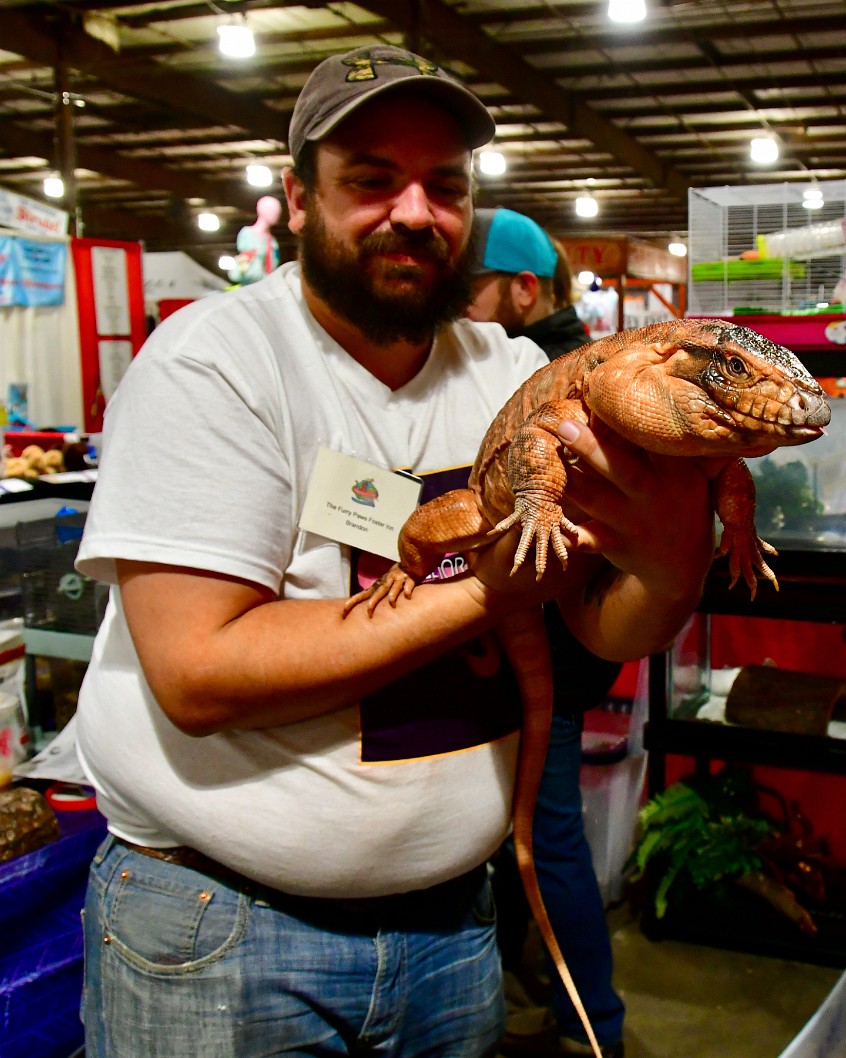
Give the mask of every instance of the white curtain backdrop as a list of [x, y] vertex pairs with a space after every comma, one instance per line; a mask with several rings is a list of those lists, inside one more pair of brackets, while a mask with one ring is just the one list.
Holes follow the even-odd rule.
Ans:
[[0, 400], [5, 401], [10, 383], [26, 382], [28, 386], [28, 418], [36, 427], [71, 426], [80, 430], [84, 429], [78, 319], [73, 263], [68, 245], [64, 304], [60, 306], [38, 307], [0, 306]]

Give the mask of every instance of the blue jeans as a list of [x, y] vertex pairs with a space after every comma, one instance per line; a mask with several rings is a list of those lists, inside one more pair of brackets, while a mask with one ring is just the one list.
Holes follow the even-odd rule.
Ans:
[[506, 1025], [500, 964], [496, 943], [494, 906], [487, 878], [456, 922], [419, 928], [327, 928], [280, 910], [267, 892], [233, 888], [189, 868], [144, 856], [107, 837], [92, 865], [85, 909], [85, 984], [83, 1000], [87, 1058], [264, 1058], [275, 1055], [477, 1058], [494, 1054]]
[[[600, 1044], [613, 1045], [621, 1040], [625, 1007], [612, 986], [612, 952], [605, 914], [584, 831], [579, 776], [581, 757], [581, 717], [555, 715], [552, 721], [550, 743], [535, 811], [533, 830], [534, 858], [541, 892], [555, 934]], [[498, 907], [500, 938], [506, 970], [517, 968], [529, 917], [512, 850], [506, 844], [497, 858], [494, 881]], [[547, 960], [553, 987], [552, 1003], [561, 1034], [574, 1039], [587, 1041], [580, 1021], [551, 961]]]

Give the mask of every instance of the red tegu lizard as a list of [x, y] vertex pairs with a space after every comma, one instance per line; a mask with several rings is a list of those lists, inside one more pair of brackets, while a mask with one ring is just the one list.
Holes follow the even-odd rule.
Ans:
[[[765, 455], [781, 446], [802, 444], [821, 436], [831, 412], [820, 386], [789, 350], [748, 329], [720, 320], [679, 320], [623, 332], [586, 345], [538, 370], [515, 392], [496, 417], [482, 441], [466, 490], [455, 490], [417, 508], [400, 531], [399, 562], [377, 584], [347, 601], [344, 614], [366, 599], [370, 614], [384, 597], [394, 605], [451, 553], [481, 547], [519, 522], [522, 531], [513, 562], [516, 571], [534, 544], [537, 577], [545, 571], [549, 544], [565, 568], [569, 559], [565, 535], [578, 542], [578, 527], [564, 515], [569, 455], [555, 428], [564, 419], [605, 427], [649, 452], [694, 458], [712, 482], [713, 507], [724, 527], [716, 555], [727, 555], [733, 584], [742, 576], [755, 596], [758, 574], [779, 586], [763, 555], [776, 550], [757, 536], [754, 522], [755, 494], [753, 479], [741, 457]], [[538, 887], [532, 860], [532, 814], [546, 754], [552, 696], [546, 640], [539, 614], [515, 614], [497, 631], [522, 688], [523, 730], [513, 813], [514, 840], [527, 897], [542, 933], [598, 1058], [598, 1045], [549, 923]]]

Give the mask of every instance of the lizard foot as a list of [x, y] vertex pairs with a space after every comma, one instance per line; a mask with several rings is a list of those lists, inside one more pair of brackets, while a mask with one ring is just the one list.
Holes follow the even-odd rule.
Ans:
[[523, 563], [531, 545], [535, 544], [535, 560], [536, 576], [539, 581], [546, 570], [549, 542], [565, 570], [568, 564], [568, 551], [562, 530], [571, 535], [578, 543], [578, 527], [564, 516], [559, 505], [549, 502], [539, 503], [518, 495], [513, 513], [499, 522], [487, 535], [501, 534], [519, 522], [522, 527], [520, 540], [516, 549], [511, 574], [515, 573]]
[[347, 617], [358, 604], [367, 601], [367, 614], [372, 617], [380, 602], [386, 598], [391, 606], [395, 607], [401, 595], [410, 598], [417, 582], [396, 564], [368, 588], [352, 596], [345, 602], [342, 614], [343, 619]]
[[724, 529], [714, 558], [729, 555], [729, 569], [731, 578], [729, 587], [733, 588], [742, 575], [750, 590], [750, 596], [753, 601], [757, 592], [758, 574], [772, 583], [777, 592], [779, 588], [777, 577], [764, 558], [764, 554], [778, 555], [776, 548], [757, 536], [737, 533]]

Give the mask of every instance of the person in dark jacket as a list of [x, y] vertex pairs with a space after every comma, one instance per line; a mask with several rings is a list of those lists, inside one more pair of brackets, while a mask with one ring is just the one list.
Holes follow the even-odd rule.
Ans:
[[472, 287], [473, 301], [466, 315], [477, 322], [499, 322], [510, 337], [527, 336], [537, 343], [552, 360], [586, 343], [589, 339], [588, 330], [579, 318], [571, 300], [572, 281], [570, 267], [563, 247], [530, 218], [508, 209], [477, 209], [474, 221], [474, 258]]
[[[602, 703], [621, 668], [592, 654], [569, 633], [556, 604], [544, 606], [552, 659], [554, 683], [554, 709], [549, 749], [535, 811], [533, 831], [534, 855], [541, 891], [557, 938], [603, 1051], [610, 1058], [622, 1058], [624, 1005], [612, 985], [612, 953], [603, 904], [584, 831], [579, 775], [584, 711]], [[474, 220], [471, 291], [474, 299], [466, 314], [475, 321], [501, 323], [510, 337], [527, 336], [543, 348], [550, 360], [565, 355], [590, 339], [571, 302], [571, 273], [564, 249], [530, 218], [508, 209], [477, 209]], [[510, 841], [500, 849], [493, 864], [492, 881], [497, 907], [497, 934], [511, 1007], [507, 1035], [499, 1050], [509, 1058], [534, 1055], [570, 1056], [591, 1053], [574, 1007], [550, 963], [552, 1013], [533, 1018], [524, 1005], [532, 997], [533, 974], [523, 961], [530, 917]]]

